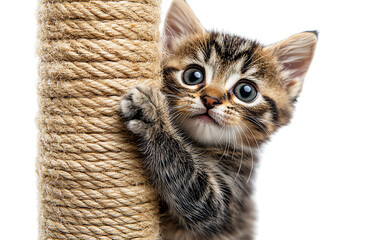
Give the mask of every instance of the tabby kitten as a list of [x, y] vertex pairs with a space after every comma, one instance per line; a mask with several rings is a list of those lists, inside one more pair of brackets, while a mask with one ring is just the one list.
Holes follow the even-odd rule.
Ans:
[[251, 198], [251, 186], [250, 182], [257, 160], [257, 150], [276, 130], [290, 121], [295, 102], [302, 88], [304, 77], [312, 60], [317, 40], [317, 32], [303, 32], [273, 45], [264, 46], [255, 41], [228, 34], [206, 31], [200, 24], [190, 8], [183, 0], [175, 0], [169, 10], [166, 21], [164, 48], [166, 53], [163, 58], [163, 81], [160, 90], [145, 86], [131, 89], [121, 101], [121, 114], [128, 129], [136, 135], [145, 158], [144, 163], [147, 168], [151, 181], [159, 195], [162, 218], [162, 237], [168, 240], [245, 240], [252, 239], [254, 213]]

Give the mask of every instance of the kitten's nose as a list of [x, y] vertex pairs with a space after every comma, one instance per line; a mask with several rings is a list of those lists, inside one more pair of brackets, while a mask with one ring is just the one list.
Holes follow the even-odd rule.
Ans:
[[216, 105], [221, 103], [217, 98], [206, 95], [205, 95], [201, 97], [202, 102], [207, 109], [211, 109], [212, 108]]

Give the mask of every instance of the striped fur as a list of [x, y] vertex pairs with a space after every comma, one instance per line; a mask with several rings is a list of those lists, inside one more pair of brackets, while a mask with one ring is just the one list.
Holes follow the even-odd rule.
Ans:
[[[128, 129], [136, 135], [145, 158], [144, 162], [150, 175], [150, 179], [160, 197], [162, 220], [162, 236], [166, 240], [253, 240], [253, 222], [255, 218], [251, 196], [251, 181], [258, 158], [257, 151], [277, 129], [289, 122], [294, 108], [293, 104], [301, 89], [303, 79], [312, 59], [316, 40], [316, 33], [309, 32], [294, 36], [277, 44], [266, 47], [257, 42], [232, 35], [206, 31], [199, 25], [195, 16], [181, 17], [193, 13], [182, 0], [175, 0], [167, 19], [169, 28], [165, 31], [168, 36], [164, 43], [167, 53], [162, 62], [163, 81], [160, 90], [147, 87], [141, 87], [130, 90], [121, 101], [121, 114]], [[254, 101], [244, 102], [233, 93], [234, 86], [243, 80], [256, 86], [258, 94]], [[198, 85], [187, 85], [183, 80], [184, 71], [191, 66], [197, 66], [204, 74], [204, 82]], [[217, 104], [210, 107], [205, 100], [206, 96]], [[198, 116], [206, 112], [210, 121]]]

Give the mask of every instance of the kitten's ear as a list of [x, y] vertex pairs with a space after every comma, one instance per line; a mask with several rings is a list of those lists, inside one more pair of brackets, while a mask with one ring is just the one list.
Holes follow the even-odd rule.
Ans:
[[295, 100], [301, 92], [305, 76], [313, 59], [314, 53], [316, 46], [318, 34], [315, 30], [311, 32], [305, 32], [298, 34], [292, 36], [280, 42], [267, 47], [265, 49], [274, 53], [282, 65], [282, 79], [283, 83], [289, 94], [290, 100]]
[[180, 38], [195, 34], [202, 34], [206, 32], [187, 3], [183, 0], [174, 0], [169, 10], [165, 21], [164, 38], [164, 42], [165, 46], [169, 52], [172, 52], [176, 43]]

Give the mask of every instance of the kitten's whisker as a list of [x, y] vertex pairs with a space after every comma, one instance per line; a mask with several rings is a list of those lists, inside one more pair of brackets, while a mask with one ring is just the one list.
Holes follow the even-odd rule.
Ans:
[[254, 67], [263, 65], [271, 63], [282, 63], [282, 61], [267, 61], [269, 62], [255, 63], [255, 62], [251, 64], [251, 67]]
[[[216, 164], [216, 165], [221, 161], [223, 157], [227, 152], [228, 155], [229, 141], [225, 141], [225, 143], [224, 150]], [[228, 137], [229, 136], [230, 136], [229, 132], [230, 133], [229, 129], [225, 126], [222, 127], [220, 132], [224, 131], [224, 132], [228, 131]], [[221, 136], [222, 138], [222, 135]]]
[[272, 52], [268, 52], [270, 53], [266, 54], [259, 58], [254, 61], [253, 64], [254, 64], [260, 60], [272, 54]]
[[[247, 180], [247, 184], [250, 181], [254, 165], [254, 154], [252, 152], [252, 148], [250, 148], [251, 156], [251, 168], [250, 173]], [[246, 125], [243, 125], [246, 127], [253, 137], [253, 139], [254, 139], [257, 146], [257, 150], [258, 149], [260, 148], [255, 136], [252, 130]]]
[[164, 94], [169, 97], [175, 98], [179, 99], [184, 100], [184, 97], [179, 96], [171, 94], [166, 94], [168, 93]]
[[255, 136], [255, 134], [252, 129], [251, 129], [246, 125], [244, 125], [248, 130], [251, 134], [252, 135], [257, 147], [258, 150], [260, 147], [257, 140]]
[[257, 123], [261, 124], [264, 129], [264, 123], [274, 124], [273, 123], [273, 122], [269, 120], [265, 119], [261, 119], [261, 123], [260, 120], [257, 119], [248, 115], [243, 114], [243, 116], [246, 116], [250, 118], [251, 120], [256, 121], [257, 121]]
[[183, 114], [185, 113], [178, 111], [180, 112], [176, 112], [172, 114], [174, 116], [171, 116], [175, 119], [177, 119]]
[[173, 121], [178, 119], [182, 113], [181, 112], [173, 114], [173, 117], [172, 115], [170, 121], [172, 121], [173, 123]]
[[[237, 125], [239, 129], [243, 134], [246, 139], [248, 146], [250, 150], [251, 160], [251, 167], [250, 172], [247, 179], [246, 183], [248, 183], [251, 177], [252, 172], [254, 164], [253, 160], [254, 158], [254, 154], [253, 154], [250, 142], [248, 139], [248, 138], [245, 133], [240, 124]], [[254, 138], [256, 142], [257, 145], [257, 142], [255, 138]], [[253, 138], [254, 136], [252, 132]]]
[[220, 136], [218, 140], [218, 142], [220, 142], [223, 136], [223, 134], [221, 134], [222, 132], [226, 130], [225, 126], [224, 126], [220, 128], [218, 134], [220, 134]]
[[165, 83], [166, 86], [173, 90], [177, 92], [182, 93], [181, 91], [172, 85], [168, 83]]
[[[241, 125], [239, 124], [237, 124], [238, 129], [243, 133], [243, 135], [246, 139], [247, 143], [249, 147], [251, 146], [250, 142], [243, 129]], [[256, 140], [254, 135], [252, 132], [252, 137], [253, 135], [255, 142]], [[252, 148], [250, 148], [251, 156], [252, 154]], [[248, 128], [246, 125], [244, 126]]]
[[[237, 178], [240, 173], [242, 165], [243, 159], [244, 150], [243, 147], [243, 141], [240, 133], [239, 131], [239, 135], [241, 142], [240, 147], [241, 145], [241, 153], [240, 164], [234, 180], [235, 183], [237, 179]], [[235, 126], [234, 124], [235, 129], [238, 129], [236, 124]]]
[[247, 115], [243, 114], [242, 116], [253, 123], [257, 125], [267, 136], [270, 141], [271, 139], [271, 138], [269, 134], [259, 121]]
[[190, 112], [189, 114], [188, 110], [186, 114], [185, 112], [181, 120], [180, 124], [181, 124], [190, 116]]
[[184, 108], [185, 110], [188, 106], [185, 104], [181, 104], [183, 105], [172, 106], [171, 109], [177, 110], [182, 109]]
[[[233, 135], [234, 133], [230, 131], [229, 132], [229, 141], [228, 150], [229, 150], [231, 146], [232, 148], [232, 145], [233, 145], [231, 158], [232, 161], [236, 150], [236, 148], [235, 144], [232, 144], [231, 145], [231, 132], [232, 134], [232, 141], [233, 139]], [[235, 141], [233, 142], [235, 143]]]
[[[177, 111], [177, 115], [176, 119], [179, 119], [179, 124], [182, 124], [185, 120], [190, 114], [189, 112], [183, 112], [179, 111], [178, 113]], [[181, 116], [181, 120], [180, 118]]]
[[[282, 61], [268, 61], [270, 62], [256, 63], [252, 63], [250, 64], [250, 68], [256, 68], [260, 66], [265, 65], [272, 63], [279, 63]], [[270, 73], [271, 72], [267, 71], [263, 68], [262, 67], [261, 71], [265, 71]], [[275, 76], [274, 73], [273, 76]]]
[[[224, 152], [227, 152], [227, 156], [229, 153], [229, 149], [231, 145], [231, 131], [228, 130], [227, 133], [228, 131], [228, 142], [227, 140], [225, 147], [226, 145]], [[229, 129], [225, 126], [223, 126], [224, 130], [225, 131], [227, 130], [225, 129]]]
[[284, 84], [280, 77], [276, 76], [274, 73], [264, 70], [264, 72], [266, 72], [270, 74], [276, 78], [280, 83], [281, 86], [284, 86]]

